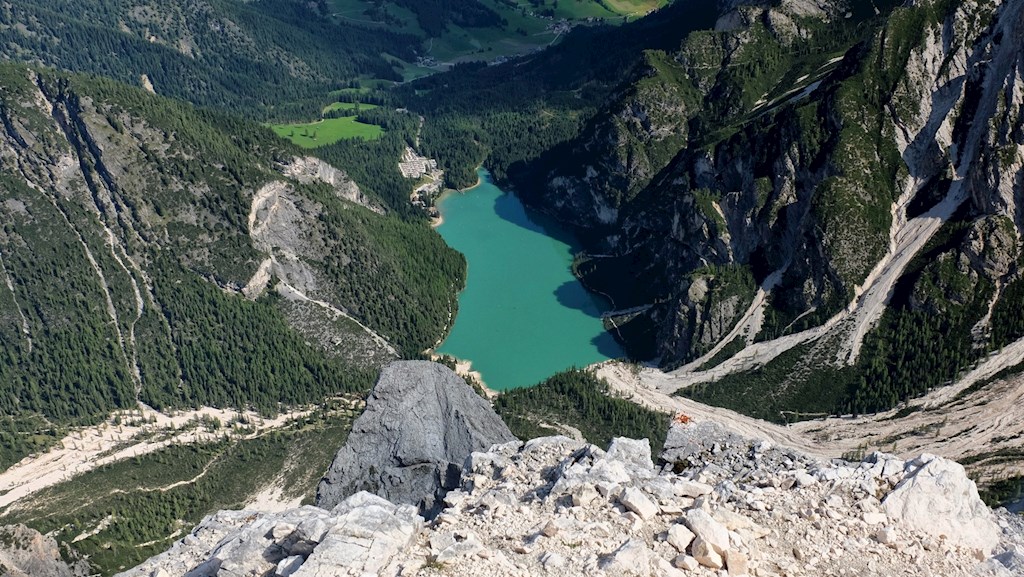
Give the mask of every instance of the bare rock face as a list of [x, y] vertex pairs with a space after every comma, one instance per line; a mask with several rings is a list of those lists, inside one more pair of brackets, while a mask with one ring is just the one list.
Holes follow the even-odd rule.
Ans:
[[930, 455], [923, 455], [917, 459], [908, 462], [906, 468], [907, 474], [882, 503], [885, 511], [892, 518], [902, 519], [905, 524], [939, 539], [945, 539], [978, 549], [988, 554], [998, 542], [1000, 529], [993, 520], [991, 512], [980, 499], [975, 483], [968, 478], [963, 467], [959, 463]]
[[284, 164], [281, 168], [282, 173], [305, 184], [320, 182], [331, 186], [338, 197], [363, 206], [380, 214], [384, 214], [384, 209], [372, 201], [361, 191], [356, 183], [343, 172], [315, 157], [308, 156], [306, 157], [294, 157], [290, 163]]
[[432, 517], [438, 510], [445, 493], [460, 486], [463, 461], [474, 451], [485, 451], [493, 445], [514, 441], [515, 437], [488, 404], [451, 370], [439, 364], [421, 361], [404, 361], [390, 364], [382, 372], [368, 399], [365, 413], [356, 421], [346, 444], [342, 447], [318, 488], [317, 506], [331, 509], [349, 495], [362, 490], [377, 494], [394, 502], [417, 505], [425, 516]]
[[10, 525], [0, 527], [0, 577], [83, 577], [89, 574], [87, 562], [78, 562], [70, 565], [63, 558], [55, 540], [23, 525]]

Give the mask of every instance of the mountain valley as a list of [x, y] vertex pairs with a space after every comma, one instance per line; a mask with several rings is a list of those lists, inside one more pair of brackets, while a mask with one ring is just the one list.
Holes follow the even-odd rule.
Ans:
[[[762, 441], [800, 453], [820, 485], [798, 495], [815, 501], [849, 489], [826, 471], [874, 467], [880, 450], [911, 464], [924, 452], [959, 461], [989, 505], [1019, 505], [1024, 469], [1024, 429], [1019, 400], [1024, 382], [1024, 4], [1014, 0], [688, 0], [514, 1], [214, 0], [10, 1], [0, 7], [0, 377], [0, 519], [38, 558], [59, 550], [71, 563], [52, 575], [113, 575], [167, 549], [220, 509], [289, 510], [314, 502], [316, 486], [361, 414], [382, 369], [396, 361], [441, 358], [469, 281], [467, 260], [432, 228], [440, 195], [471, 188], [485, 168], [499, 187], [579, 238], [570, 272], [612, 310], [593, 313], [627, 357], [552, 375], [533, 387], [483, 394], [517, 438], [572, 437], [487, 452], [530, 473], [501, 489], [530, 495], [537, 458], [556, 468], [616, 437], [648, 438], [656, 459], [671, 428], [724, 426], [753, 446]], [[377, 507], [418, 527], [404, 550], [420, 573], [498, 574], [504, 556], [525, 555], [516, 571], [620, 571], [609, 536], [574, 559], [570, 539], [555, 554], [493, 542], [438, 563], [440, 552], [457, 546], [390, 504], [356, 500], [342, 515]], [[942, 557], [894, 514], [894, 545], [851, 520], [849, 528], [879, 550], [880, 574], [914, 558], [942, 574], [972, 574], [964, 551]], [[709, 446], [696, 463], [716, 490], [702, 510], [745, 509], [728, 484], [757, 481], [719, 472], [748, 458], [716, 455]], [[664, 565], [695, 552], [665, 548], [660, 519], [636, 525], [637, 538], [665, 559], [642, 556], [648, 574], [673, 574]], [[774, 504], [803, 532], [822, 531], [778, 486], [797, 466], [779, 461], [767, 475]], [[770, 554], [750, 574], [814, 574], [807, 560]], [[486, 500], [469, 484], [462, 504], [449, 504], [455, 537]], [[215, 515], [217, 541], [252, 522], [247, 516]], [[482, 327], [475, 343], [504, 353], [496, 328]], [[545, 497], [515, 515], [562, 514]], [[932, 461], [924, 456], [890, 479], [892, 489]], [[814, 554], [837, 576], [844, 553]], [[617, 514], [632, 510], [617, 492], [601, 495]], [[1001, 547], [1013, 552], [1010, 515]], [[463, 418], [447, 405], [437, 420]], [[0, 576], [12, 565], [0, 550]], [[447, 460], [453, 475], [464, 456]]]

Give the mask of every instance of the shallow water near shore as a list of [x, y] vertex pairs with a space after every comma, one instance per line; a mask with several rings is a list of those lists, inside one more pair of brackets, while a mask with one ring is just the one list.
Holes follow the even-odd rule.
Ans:
[[486, 170], [480, 170], [481, 184], [462, 193], [449, 194], [438, 203], [444, 220], [437, 230], [448, 244], [465, 255], [468, 262], [467, 286], [459, 298], [459, 311], [450, 335], [436, 351], [470, 361], [490, 389], [503, 390], [535, 384], [561, 370], [623, 356], [622, 349], [610, 334], [603, 330], [601, 315], [609, 306], [605, 300], [587, 291], [570, 272], [576, 242], [570, 232], [551, 219], [526, 209], [519, 199], [495, 186]]

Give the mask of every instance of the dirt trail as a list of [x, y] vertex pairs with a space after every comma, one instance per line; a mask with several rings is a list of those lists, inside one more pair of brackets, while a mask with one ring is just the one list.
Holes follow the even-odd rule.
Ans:
[[965, 388], [948, 387], [937, 391], [901, 409], [858, 418], [832, 418], [795, 424], [791, 428], [813, 442], [827, 448], [835, 455], [883, 450], [907, 457], [927, 452], [958, 460], [969, 459], [968, 469], [979, 478], [991, 480], [1024, 474], [1024, 463], [1018, 458], [1001, 461], [997, 453], [1019, 454], [1024, 448], [1024, 374], [999, 380], [979, 391], [967, 393]]
[[[114, 425], [113, 420], [96, 426], [74, 431], [47, 452], [27, 457], [0, 474], [0, 510], [8, 507], [20, 500], [41, 490], [104, 465], [153, 452], [173, 444], [188, 444], [213, 441], [229, 433], [229, 424], [241, 415], [258, 433], [284, 426], [294, 419], [308, 415], [313, 409], [304, 409], [282, 414], [274, 419], [262, 419], [258, 414], [208, 408], [168, 415], [143, 406], [139, 410], [117, 414], [126, 425]], [[221, 427], [213, 432], [198, 424], [192, 427], [185, 426], [200, 419], [212, 419], [220, 422]]]
[[696, 420], [713, 420], [729, 427], [741, 434], [752, 437], [769, 439], [773, 442], [800, 450], [809, 454], [827, 458], [833, 456], [827, 447], [818, 445], [799, 432], [784, 426], [777, 425], [742, 415], [733, 411], [703, 404], [681, 397], [671, 396], [651, 386], [647, 371], [635, 372], [628, 366], [614, 361], [609, 361], [594, 366], [598, 376], [607, 380], [612, 391], [626, 399], [659, 411], [674, 413], [682, 413]]
[[359, 326], [382, 348], [395, 357], [399, 356], [397, 351], [394, 347], [388, 340], [345, 312], [325, 301], [313, 299], [287, 283], [280, 281], [277, 291], [286, 298], [294, 300], [298, 300], [314, 304], [328, 311], [329, 313], [338, 317], [343, 317]]
[[949, 402], [958, 396], [964, 391], [979, 382], [992, 377], [1005, 369], [1024, 363], [1024, 337], [991, 354], [952, 386], [938, 389], [925, 397], [921, 404], [930, 408], [937, 407]]
[[[138, 359], [135, 329], [145, 310], [145, 303], [134, 274], [125, 264], [125, 260], [131, 261], [122, 245], [113, 232], [101, 219], [100, 222], [106, 233], [109, 248], [112, 256], [126, 275], [132, 288], [136, 307], [135, 315], [128, 327], [128, 339], [131, 351], [131, 367], [135, 386], [136, 400], [138, 402], [142, 386], [142, 374]], [[118, 253], [118, 248], [124, 256], [124, 261]]]
[[304, 289], [285, 281], [288, 275], [278, 272], [285, 268], [278, 259], [278, 254], [286, 261], [292, 261], [292, 270], [301, 269], [311, 280], [313, 276], [295, 252], [302, 249], [284, 246], [264, 237], [270, 227], [282, 224], [274, 221], [287, 212], [283, 207], [283, 203], [291, 202], [285, 197], [290, 187], [285, 183], [276, 181], [264, 185], [254, 194], [248, 217], [248, 226], [250, 235], [256, 247], [264, 252], [267, 256], [242, 291], [248, 298], [255, 298], [264, 291], [274, 276], [278, 276], [277, 292], [287, 299], [312, 303], [325, 310], [334, 318], [344, 317], [365, 331], [380, 348], [395, 357], [399, 356], [397, 350], [387, 339], [331, 303], [311, 297], [305, 292], [310, 290], [308, 286]]

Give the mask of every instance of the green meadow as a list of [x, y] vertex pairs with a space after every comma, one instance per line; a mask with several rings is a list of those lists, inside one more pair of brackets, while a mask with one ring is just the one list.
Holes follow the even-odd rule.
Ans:
[[327, 114], [331, 112], [340, 111], [350, 111], [354, 114], [360, 111], [365, 111], [377, 108], [377, 105], [371, 104], [347, 102], [334, 102], [323, 109], [323, 114]]
[[[336, 118], [325, 118], [317, 122], [307, 123], [273, 124], [269, 127], [279, 136], [290, 140], [300, 147], [309, 149], [332, 144], [345, 139], [358, 139], [371, 140], [379, 138], [384, 132], [380, 126], [359, 122], [356, 116], [356, 103], [336, 102], [324, 108], [323, 114], [339, 111], [348, 111], [353, 115]], [[376, 105], [366, 104], [358, 104], [359, 110], [363, 111], [373, 109]]]

